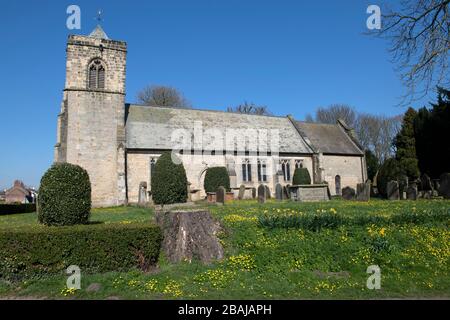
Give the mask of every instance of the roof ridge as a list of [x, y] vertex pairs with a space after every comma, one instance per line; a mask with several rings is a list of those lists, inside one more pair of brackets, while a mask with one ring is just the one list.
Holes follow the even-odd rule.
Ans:
[[253, 114], [245, 113], [231, 112], [224, 110], [207, 109], [199, 108], [184, 108], [180, 107], [162, 106], [152, 106], [140, 104], [130, 103], [126, 103], [126, 105], [140, 107], [154, 108], [167, 109], [185, 110], [187, 111], [191, 110], [191, 111], [212, 112], [231, 114], [243, 115], [246, 116], [265, 117], [278, 118], [282, 118], [287, 119], [287, 116], [273, 115], [265, 115]]

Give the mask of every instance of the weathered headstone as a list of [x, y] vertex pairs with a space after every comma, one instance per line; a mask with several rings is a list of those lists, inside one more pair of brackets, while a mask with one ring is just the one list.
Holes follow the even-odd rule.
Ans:
[[417, 200], [418, 196], [418, 192], [416, 183], [411, 183], [408, 187], [406, 192], [407, 196], [406, 194], [408, 200]]
[[258, 188], [258, 202], [260, 203], [264, 203], [266, 199], [266, 189], [264, 185], [259, 185]]
[[246, 190], [245, 185], [243, 185], [241, 184], [239, 188], [238, 199], [240, 200], [244, 199], [245, 191]]
[[399, 185], [397, 181], [389, 181], [387, 184], [387, 196], [388, 200], [399, 200]]
[[401, 175], [398, 180], [399, 184], [399, 193], [401, 201], [406, 199], [406, 193], [408, 186], [408, 177], [405, 175]]
[[353, 200], [355, 197], [356, 193], [354, 189], [348, 186], [342, 189], [342, 198], [346, 200]]
[[289, 185], [285, 186], [283, 186], [282, 195], [282, 199], [285, 200], [289, 199]]
[[440, 179], [433, 179], [432, 182], [434, 190], [435, 190], [439, 191], [440, 187]]
[[426, 199], [431, 199], [433, 195], [433, 191], [431, 190], [426, 190], [428, 191], [423, 191], [423, 198]]
[[279, 201], [283, 200], [283, 190], [281, 184], [277, 183], [275, 187], [275, 192], [276, 200], [280, 200]]
[[266, 193], [266, 199], [270, 199], [271, 198], [271, 194], [270, 189], [267, 185], [265, 185]]
[[370, 199], [371, 183], [369, 182], [365, 182], [367, 183], [361, 183], [357, 184], [357, 192], [356, 199], [359, 201], [369, 201]]
[[421, 178], [422, 190], [425, 191], [431, 191], [433, 190], [433, 186], [430, 178], [427, 174], [423, 174]]
[[450, 173], [445, 173], [440, 176], [440, 180], [439, 185], [440, 183], [439, 190], [439, 194], [445, 198], [446, 199], [450, 199]]
[[217, 189], [216, 194], [216, 203], [219, 203], [224, 204], [225, 202], [225, 197], [226, 191], [224, 187], [221, 186]]
[[140, 182], [139, 186], [138, 203], [140, 205], [145, 205], [147, 201], [147, 183], [145, 182]]
[[253, 187], [252, 190], [252, 199], [255, 199], [257, 195], [257, 189]]

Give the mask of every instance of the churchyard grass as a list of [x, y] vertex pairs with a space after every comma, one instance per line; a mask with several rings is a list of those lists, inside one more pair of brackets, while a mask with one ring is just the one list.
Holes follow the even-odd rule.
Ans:
[[[28, 279], [18, 282], [0, 281], [0, 297], [43, 297], [51, 299], [103, 299], [110, 298], [133, 299], [324, 299], [433, 298], [450, 298], [450, 200], [393, 201], [373, 200], [366, 202], [336, 200], [318, 203], [277, 202], [272, 200], [260, 205], [255, 201], [232, 201], [223, 206], [208, 206], [211, 212], [225, 227], [219, 238], [225, 249], [226, 259], [208, 266], [195, 263], [168, 264], [162, 253], [157, 267], [146, 273], [137, 271], [96, 274], [82, 274], [81, 289], [72, 292], [65, 290], [66, 276], [62, 274]], [[126, 223], [152, 220], [153, 210], [134, 207], [118, 207], [92, 210], [91, 220], [106, 223]], [[0, 217], [0, 230], [30, 226], [39, 228], [35, 213]], [[371, 265], [378, 265], [381, 270], [381, 289], [371, 291], [366, 285], [369, 275], [366, 268]], [[263, 222], [274, 217], [285, 217], [295, 222], [272, 224]], [[87, 293], [86, 288], [93, 283], [100, 283], [100, 290]], [[316, 219], [311, 223], [311, 216], [324, 217]]]

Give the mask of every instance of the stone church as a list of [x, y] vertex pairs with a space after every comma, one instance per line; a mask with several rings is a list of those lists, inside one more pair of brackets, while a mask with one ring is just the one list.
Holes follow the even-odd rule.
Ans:
[[89, 173], [92, 186], [92, 200], [94, 206], [111, 206], [138, 202], [140, 188], [146, 185], [150, 196], [153, 167], [163, 151], [174, 151], [185, 167], [192, 199], [204, 199], [203, 181], [206, 168], [222, 165], [228, 169], [232, 189], [243, 185], [250, 188], [265, 184], [274, 193], [276, 183], [291, 185], [295, 168], [304, 167], [308, 169], [314, 183], [328, 183], [331, 195], [340, 194], [343, 187], [354, 187], [368, 178], [363, 149], [355, 138], [352, 130], [343, 122], [332, 124], [320, 124], [297, 121], [290, 115], [284, 117], [241, 114], [220, 111], [134, 105], [125, 103], [125, 91], [127, 44], [121, 41], [110, 40], [99, 25], [89, 36], [70, 35], [67, 44], [66, 77], [61, 110], [58, 116], [57, 135], [54, 157], [55, 162], [67, 162], [80, 165]]

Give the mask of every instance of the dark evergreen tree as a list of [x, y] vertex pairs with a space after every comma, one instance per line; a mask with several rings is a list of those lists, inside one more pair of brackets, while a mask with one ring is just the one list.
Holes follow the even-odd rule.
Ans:
[[155, 171], [151, 181], [152, 198], [155, 204], [169, 204], [186, 202], [187, 196], [187, 188], [188, 184], [185, 169], [180, 159], [175, 159], [174, 163], [171, 152], [164, 152], [159, 158], [155, 165]]
[[378, 172], [380, 165], [379, 160], [372, 151], [368, 150], [366, 150], [365, 153], [367, 168], [368, 179], [369, 179], [373, 182], [377, 172]]
[[414, 125], [414, 121], [418, 113], [411, 107], [405, 112], [403, 119], [401, 129], [395, 138], [393, 143], [396, 148], [396, 158], [403, 173], [407, 176], [410, 181], [417, 179], [420, 175], [416, 153], [415, 142]]
[[438, 94], [437, 103], [431, 105], [431, 109], [424, 108], [420, 109], [414, 122], [414, 131], [417, 157], [420, 171], [427, 174], [433, 178], [437, 178], [443, 173], [450, 172], [450, 142], [448, 138], [450, 130], [450, 91], [442, 88], [438, 88]]

